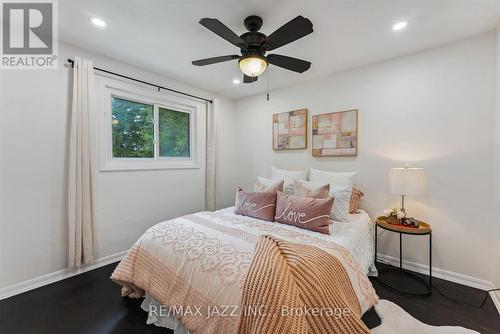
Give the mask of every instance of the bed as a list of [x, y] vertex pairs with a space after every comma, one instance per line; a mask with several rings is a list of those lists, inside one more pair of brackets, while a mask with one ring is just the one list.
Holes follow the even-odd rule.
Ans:
[[362, 314], [374, 305], [378, 299], [371, 286], [367, 277], [376, 273], [373, 263], [374, 251], [373, 223], [365, 211], [350, 215], [348, 222], [331, 221], [330, 235], [322, 234], [287, 225], [270, 222], [235, 214], [234, 207], [213, 212], [201, 212], [160, 223], [152, 227], [139, 239], [116, 269], [111, 278], [123, 286], [122, 295], [136, 298], [145, 297], [142, 306], [148, 313], [148, 323], [173, 329], [176, 334], [189, 333], [188, 328], [195, 332], [220, 333], [234, 333], [239, 319], [229, 317], [220, 321], [213, 321], [181, 315], [173, 315], [169, 306], [176, 305], [196, 305], [205, 307], [211, 303], [219, 305], [237, 305], [246, 273], [251, 264], [256, 241], [263, 235], [267, 235], [297, 243], [312, 245], [332, 253], [343, 259], [345, 266], [358, 300]]
[[[348, 249], [356, 259], [367, 275], [372, 276], [376, 274], [376, 269], [373, 264], [374, 260], [374, 225], [369, 215], [363, 210], [359, 210], [359, 213], [353, 214], [349, 214], [349, 222], [332, 221], [330, 228], [330, 236], [326, 235], [322, 235], [317, 233], [287, 225], [278, 225], [309, 235], [318, 236], [322, 239], [334, 242]], [[230, 207], [215, 212], [214, 215], [219, 215], [225, 217], [225, 219], [240, 219], [243, 217], [234, 213], [234, 207]], [[248, 217], [243, 219], [251, 219], [263, 223], [270, 224], [264, 221]]]

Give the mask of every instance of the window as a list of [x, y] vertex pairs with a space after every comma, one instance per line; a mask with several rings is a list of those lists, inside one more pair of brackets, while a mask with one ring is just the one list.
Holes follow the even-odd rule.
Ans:
[[190, 144], [189, 113], [166, 109], [159, 107], [159, 156], [162, 157], [190, 157]]
[[112, 125], [113, 157], [122, 158], [150, 158], [154, 157], [154, 106], [127, 100], [115, 97], [112, 97]]
[[[101, 95], [101, 104], [103, 111], [101, 120], [103, 133], [101, 155], [101, 170], [159, 169], [167, 168], [200, 168], [197, 164], [196, 143], [197, 116], [206, 106], [201, 103], [175, 97], [167, 97], [163, 94], [140, 89], [128, 85], [115, 83], [113, 88], [103, 84], [99, 86], [104, 91]], [[135, 92], [123, 90], [124, 86]]]

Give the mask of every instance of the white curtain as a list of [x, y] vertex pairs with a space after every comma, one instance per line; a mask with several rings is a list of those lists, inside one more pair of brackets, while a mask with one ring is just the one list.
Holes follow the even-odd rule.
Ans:
[[73, 72], [73, 92], [71, 112], [71, 120], [69, 154], [68, 204], [69, 260], [69, 267], [78, 267], [84, 264], [88, 264], [94, 260], [93, 237], [92, 180], [91, 165], [90, 117], [94, 104], [94, 75], [92, 62], [75, 56]]
[[214, 100], [212, 104], [207, 103], [206, 137], [206, 176], [205, 199], [205, 204], [206, 210], [213, 211], [217, 209], [218, 203], [218, 137], [217, 132], [218, 104], [218, 100]]

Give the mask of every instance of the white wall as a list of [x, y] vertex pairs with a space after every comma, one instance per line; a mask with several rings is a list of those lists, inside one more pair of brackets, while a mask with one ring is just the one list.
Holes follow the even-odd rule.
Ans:
[[218, 119], [218, 130], [219, 154], [219, 193], [218, 208], [224, 208], [234, 205], [235, 195], [235, 190], [238, 184], [238, 172], [236, 163], [238, 154], [238, 137], [236, 125], [238, 121], [235, 112], [235, 101], [227, 99], [223, 99], [220, 103], [220, 109], [223, 110]]
[[[408, 212], [431, 223], [434, 230], [434, 265], [441, 268], [491, 281], [491, 251], [496, 255], [500, 225], [497, 218], [494, 226], [490, 213], [492, 192], [496, 190], [496, 208], [500, 207], [500, 130], [500, 96], [495, 120], [495, 73], [491, 70], [499, 60], [500, 51], [495, 55], [495, 38], [500, 40], [499, 36], [485, 35], [441, 48], [337, 74], [301, 85], [272, 92], [270, 101], [266, 101], [264, 94], [236, 101], [220, 98], [219, 141], [220, 175], [219, 207], [230, 206], [234, 201], [234, 188], [238, 185], [250, 187], [256, 175], [268, 175], [270, 165], [292, 169], [305, 169], [311, 166], [327, 170], [360, 170], [358, 181], [366, 195], [363, 205], [374, 217], [385, 208], [397, 205], [399, 198], [385, 194], [385, 169], [409, 161], [415, 166], [428, 167], [430, 179], [430, 197], [408, 199]], [[57, 70], [31, 71], [0, 71], [0, 288], [65, 268], [67, 247], [66, 202], [67, 143], [72, 70], [62, 66]], [[99, 172], [96, 181], [96, 257], [101, 258], [126, 250], [150, 226], [159, 221], [203, 208], [204, 177], [201, 172], [169, 171]], [[360, 125], [360, 152], [358, 158], [312, 158], [309, 150], [290, 152], [273, 152], [271, 148], [271, 113], [297, 109], [307, 107], [311, 114], [358, 108]], [[95, 65], [208, 97], [213, 95], [119, 61], [65, 44], [60, 45], [60, 59], [78, 55], [94, 60]], [[426, 264], [426, 244], [423, 239], [407, 240], [405, 258]], [[395, 236], [385, 233], [381, 244], [383, 252], [397, 256]], [[492, 267], [500, 285], [499, 262]], [[492, 230], [491, 245], [485, 241]], [[500, 86], [500, 71], [497, 67], [497, 80]]]
[[[67, 258], [66, 195], [68, 156], [67, 152], [69, 112], [71, 93], [72, 70], [61, 65], [58, 70], [0, 71], [0, 206], [0, 288], [60, 270], [66, 267]], [[204, 209], [204, 188], [205, 172], [202, 168], [197, 170], [164, 170], [109, 172], [97, 172], [95, 180], [95, 253], [97, 259], [127, 250], [147, 228], [160, 221]], [[94, 65], [195, 94], [213, 98], [213, 94], [190, 87], [125, 63], [80, 49], [72, 45], [60, 43], [60, 60], [78, 55], [94, 61]], [[221, 120], [233, 114], [234, 102], [219, 96]], [[220, 150], [222, 158], [228, 154], [222, 140]], [[220, 182], [226, 184], [226, 172], [221, 177]], [[220, 136], [224, 139], [226, 135], [223, 124]], [[222, 160], [221, 170], [227, 171]]]
[[[270, 101], [266, 101], [264, 94], [236, 101], [239, 140], [238, 177], [242, 185], [250, 188], [255, 177], [269, 175], [270, 165], [293, 170], [301, 170], [313, 167], [325, 170], [340, 171], [359, 170], [358, 183], [366, 195], [363, 206], [374, 218], [386, 208], [398, 206], [399, 198], [385, 193], [385, 178], [388, 167], [402, 166], [406, 162], [429, 169], [430, 196], [423, 198], [407, 198], [408, 213], [431, 223], [434, 235], [434, 267], [486, 280], [491, 280], [491, 266], [489, 236], [492, 221], [491, 216], [493, 128], [495, 101], [495, 61], [496, 38], [492, 33], [436, 49], [340, 73], [304, 84], [271, 92]], [[359, 108], [359, 155], [355, 158], [312, 158], [311, 153], [311, 139], [307, 150], [276, 152], [272, 151], [272, 114], [307, 107], [310, 115]], [[427, 238], [407, 237], [405, 241], [405, 259], [427, 265]], [[387, 232], [381, 237], [380, 252], [397, 256], [397, 235]]]
[[[493, 280], [496, 286], [500, 288], [500, 257], [497, 255], [500, 254], [500, 26], [499, 26], [496, 33], [497, 41], [496, 66], [496, 102], [495, 125], [494, 165], [494, 198], [495, 202], [494, 209], [494, 214], [492, 240], [493, 247], [492, 248], [492, 261], [494, 276]], [[500, 302], [500, 292], [497, 292], [498, 299]]]

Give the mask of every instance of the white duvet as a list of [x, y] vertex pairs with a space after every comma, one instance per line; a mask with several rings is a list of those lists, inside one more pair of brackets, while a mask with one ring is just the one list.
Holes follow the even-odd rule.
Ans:
[[[375, 271], [374, 260], [374, 226], [372, 220], [365, 211], [361, 210], [356, 214], [349, 214], [349, 221], [346, 222], [334, 221], [330, 225], [330, 236], [317, 233], [318, 232], [307, 231], [307, 233], [317, 236], [340, 245], [348, 249], [364, 270], [367, 275], [374, 275]], [[216, 211], [236, 218], [241, 216], [234, 213], [234, 207], [231, 207]], [[304, 232], [304, 230], [293, 226], [289, 227]]]

